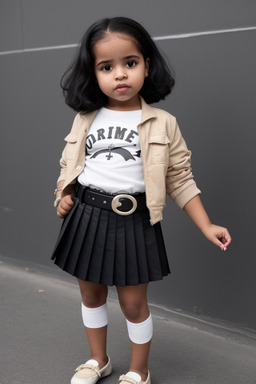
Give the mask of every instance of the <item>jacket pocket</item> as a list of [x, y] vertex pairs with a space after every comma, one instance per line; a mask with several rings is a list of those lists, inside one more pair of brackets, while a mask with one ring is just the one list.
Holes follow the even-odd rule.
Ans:
[[72, 133], [69, 133], [64, 139], [67, 143], [66, 142], [65, 153], [65, 158], [68, 160], [73, 159], [76, 151], [76, 146], [78, 139], [78, 135], [76, 135]]
[[168, 164], [169, 160], [169, 145], [170, 141], [168, 137], [166, 136], [166, 132], [165, 132], [154, 135], [153, 135], [149, 137], [149, 149], [153, 164], [154, 163], [163, 163]]
[[77, 142], [78, 138], [78, 135], [71, 133], [70, 133], [63, 139], [67, 142], [73, 143]]

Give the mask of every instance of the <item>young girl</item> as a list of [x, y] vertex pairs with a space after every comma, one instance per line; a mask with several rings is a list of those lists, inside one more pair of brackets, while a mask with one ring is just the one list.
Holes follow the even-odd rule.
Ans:
[[82, 301], [82, 315], [91, 352], [90, 360], [77, 368], [71, 380], [71, 384], [95, 384], [99, 379], [111, 374], [111, 362], [106, 350], [107, 326], [108, 322], [107, 301], [108, 286], [116, 286], [120, 305], [127, 322], [128, 333], [131, 343], [131, 359], [128, 373], [120, 377], [121, 384], [151, 384], [147, 363], [153, 330], [152, 320], [147, 303], [147, 288], [150, 281], [160, 280], [170, 272], [160, 225], [166, 193], [184, 210], [207, 238], [225, 251], [232, 240], [227, 229], [211, 224], [200, 200], [200, 192], [194, 181], [190, 165], [191, 155], [180, 132], [175, 117], [164, 111], [147, 105], [165, 98], [171, 91], [174, 81], [161, 54], [145, 29], [135, 21], [120, 17], [102, 20], [92, 25], [83, 37], [77, 57], [63, 78], [62, 84], [67, 104], [78, 112], [60, 160], [61, 170], [57, 184], [55, 204], [58, 216], [64, 219], [52, 258], [58, 266], [78, 279]]

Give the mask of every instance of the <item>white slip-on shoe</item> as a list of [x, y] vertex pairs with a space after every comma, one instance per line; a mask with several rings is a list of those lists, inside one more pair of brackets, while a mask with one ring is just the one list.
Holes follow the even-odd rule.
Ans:
[[143, 380], [138, 381], [126, 375], [121, 375], [119, 379], [120, 383], [121, 384], [151, 384], [150, 372], [148, 370], [148, 375], [146, 381], [141, 381]]
[[112, 367], [110, 358], [108, 355], [108, 362], [103, 368], [99, 369], [99, 365], [94, 365], [90, 363], [90, 360], [84, 364], [83, 364], [76, 368], [75, 374], [74, 375], [71, 380], [71, 384], [95, 384], [102, 378], [107, 376], [111, 374], [112, 370]]

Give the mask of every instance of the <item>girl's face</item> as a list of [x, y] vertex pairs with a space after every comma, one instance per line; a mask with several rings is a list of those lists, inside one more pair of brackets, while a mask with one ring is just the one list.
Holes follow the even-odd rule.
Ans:
[[145, 79], [148, 75], [149, 67], [149, 59], [144, 60], [143, 56], [130, 36], [118, 33], [107, 33], [105, 37], [94, 45], [94, 56], [95, 60], [94, 67], [96, 78], [101, 91], [108, 97], [108, 101], [107, 108], [115, 110], [133, 110], [140, 109], [141, 107], [138, 94], [142, 87]]

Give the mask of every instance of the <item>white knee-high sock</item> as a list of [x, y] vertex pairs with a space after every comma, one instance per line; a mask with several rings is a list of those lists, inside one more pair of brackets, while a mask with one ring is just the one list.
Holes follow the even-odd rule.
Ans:
[[133, 323], [129, 321], [126, 318], [128, 333], [129, 337], [131, 341], [137, 344], [144, 344], [148, 342], [152, 339], [153, 333], [153, 323], [151, 313], [148, 318], [144, 321], [140, 323]]
[[86, 307], [82, 302], [82, 316], [83, 322], [85, 327], [92, 328], [100, 328], [106, 326], [108, 323], [108, 318], [107, 303], [106, 303], [99, 307], [95, 308], [90, 308]]

